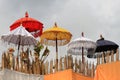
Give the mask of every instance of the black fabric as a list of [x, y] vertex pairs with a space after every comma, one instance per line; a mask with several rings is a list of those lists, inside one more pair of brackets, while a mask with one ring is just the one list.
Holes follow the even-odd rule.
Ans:
[[[117, 44], [113, 42], [108, 40], [104, 40], [104, 38], [103, 38], [101, 39], [100, 39], [96, 41], [97, 47], [95, 51], [96, 52], [102, 52], [109, 51], [113, 50], [114, 52], [115, 54], [116, 52], [116, 51], [119, 46], [118, 44], [117, 46]], [[89, 54], [86, 56], [89, 58], [96, 58], [98, 56], [95, 54], [91, 55]], [[97, 54], [101, 56], [99, 57], [102, 57], [102, 54]]]
[[115, 43], [111, 41], [107, 40], [103, 40], [105, 39], [101, 40], [97, 40], [96, 44], [97, 42], [97, 47], [95, 51], [96, 52], [102, 52], [110, 50], [116, 50], [119, 46]]

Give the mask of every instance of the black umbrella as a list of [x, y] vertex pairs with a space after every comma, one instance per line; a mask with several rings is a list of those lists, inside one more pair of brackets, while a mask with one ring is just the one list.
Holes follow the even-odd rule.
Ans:
[[[103, 35], [100, 35], [100, 39], [99, 39], [96, 41], [97, 47], [95, 51], [96, 52], [103, 52], [104, 54], [104, 58], [105, 56], [105, 51], [109, 51], [113, 50], [114, 52], [115, 54], [115, 52], [119, 46], [114, 42], [107, 40], [106, 40], [101, 36]], [[87, 55], [88, 58], [96, 58], [96, 54], [94, 55]]]

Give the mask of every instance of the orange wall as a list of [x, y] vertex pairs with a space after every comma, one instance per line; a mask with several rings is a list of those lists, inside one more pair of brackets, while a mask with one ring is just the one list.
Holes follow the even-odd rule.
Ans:
[[118, 61], [116, 62], [108, 63], [99, 65], [97, 66], [96, 73], [94, 79], [95, 80], [120, 80], [120, 61]]
[[68, 70], [60, 71], [53, 74], [49, 74], [44, 76], [44, 80], [72, 80], [72, 70], [70, 69]]
[[74, 73], [73, 71], [72, 76], [73, 80], [93, 80], [93, 78], [87, 77], [82, 75], [78, 73]]
[[67, 69], [69, 70], [60, 71], [53, 74], [49, 74], [44, 76], [44, 80], [93, 80], [93, 78], [83, 76], [80, 74], [72, 72], [72, 70], [71, 69]]

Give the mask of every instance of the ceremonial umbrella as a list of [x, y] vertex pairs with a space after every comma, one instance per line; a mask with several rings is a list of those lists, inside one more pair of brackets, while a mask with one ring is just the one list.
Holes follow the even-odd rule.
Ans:
[[84, 33], [82, 31], [82, 37], [76, 39], [69, 43], [68, 46], [67, 53], [73, 55], [82, 55], [82, 61], [84, 64], [84, 54], [87, 54], [85, 55], [90, 54], [94, 54], [94, 52], [96, 48], [96, 43], [92, 40], [84, 37]]
[[[96, 41], [97, 47], [95, 51], [95, 52], [103, 52], [104, 58], [104, 62], [105, 60], [105, 51], [109, 51], [113, 50], [114, 52], [115, 54], [115, 52], [119, 46], [120, 45], [118, 45], [114, 42], [107, 40], [104, 39], [102, 35], [100, 35], [100, 39], [99, 39]], [[92, 58], [95, 57], [96, 59], [95, 55], [96, 57], [96, 54], [92, 55], [88, 55], [88, 58]], [[100, 53], [98, 53], [98, 54], [99, 54]]]
[[58, 46], [62, 46], [68, 44], [66, 43], [70, 42], [72, 35], [70, 32], [65, 29], [58, 27], [56, 23], [55, 24], [53, 27], [48, 29], [43, 32], [40, 38], [41, 38], [41, 43], [44, 43], [45, 45], [56, 46], [56, 60], [58, 64]]
[[28, 13], [26, 11], [25, 16], [25, 17], [19, 19], [14, 22], [10, 27], [10, 31], [11, 31], [18, 27], [22, 24], [23, 27], [25, 27], [25, 29], [29, 32], [35, 37], [37, 37], [41, 35], [42, 33], [43, 28], [43, 24], [37, 20], [33, 18], [29, 17]]
[[37, 44], [37, 40], [26, 30], [23, 26], [19, 26], [21, 27], [18, 27], [15, 29], [11, 31], [7, 34], [5, 34], [1, 36], [1, 40], [10, 44], [11, 43], [17, 45], [18, 45], [18, 55], [19, 53], [20, 44], [21, 46], [25, 46], [36, 45]]

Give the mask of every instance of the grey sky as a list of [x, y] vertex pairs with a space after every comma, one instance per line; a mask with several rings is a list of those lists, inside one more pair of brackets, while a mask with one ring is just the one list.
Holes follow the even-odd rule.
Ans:
[[[54, 25], [54, 22], [57, 22], [58, 26], [62, 27], [70, 31], [72, 34], [73, 35], [72, 40], [81, 36], [81, 32], [83, 32], [85, 33], [85, 37], [92, 39], [95, 41], [98, 39], [100, 34], [103, 34], [104, 38], [115, 42], [120, 45], [119, 35], [120, 33], [120, 6], [119, 8], [120, 1], [118, 0], [28, 0], [0, 0], [0, 35], [7, 33], [9, 30], [9, 26], [16, 20], [24, 16], [25, 12], [28, 11], [30, 17], [34, 18], [40, 21], [44, 24], [44, 29], [48, 28]], [[60, 47], [59, 50], [59, 55], [62, 56], [63, 56], [65, 52], [66, 55], [66, 50], [63, 51], [63, 48], [66, 48], [66, 46], [64, 47]], [[51, 54], [49, 55], [54, 55], [55, 53], [55, 48], [53, 47], [51, 47]], [[0, 51], [4, 50], [2, 48], [1, 46]]]

